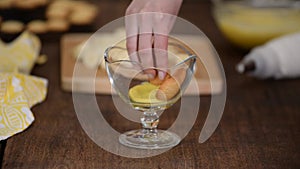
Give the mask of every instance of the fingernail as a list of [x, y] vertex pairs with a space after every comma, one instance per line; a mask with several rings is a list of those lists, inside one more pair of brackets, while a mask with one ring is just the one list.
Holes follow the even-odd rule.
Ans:
[[154, 79], [154, 75], [152, 74], [147, 74], [149, 79]]
[[158, 76], [160, 80], [164, 80], [165, 76], [165, 72], [161, 71], [159, 71], [158, 74]]

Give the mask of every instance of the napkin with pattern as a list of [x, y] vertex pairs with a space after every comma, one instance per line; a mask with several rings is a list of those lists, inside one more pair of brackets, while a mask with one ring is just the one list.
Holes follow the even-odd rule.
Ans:
[[11, 136], [24, 130], [34, 121], [34, 116], [30, 109], [31, 107], [45, 99], [47, 91], [47, 80], [43, 78], [28, 75], [37, 59], [40, 51], [40, 43], [39, 38], [35, 35], [25, 31], [13, 41], [9, 43], [5, 43], [0, 40], [0, 140], [4, 140]]
[[48, 81], [42, 78], [16, 73], [0, 73], [0, 140], [3, 140], [11, 136], [24, 130], [34, 121], [34, 117], [30, 109], [31, 107], [45, 99], [47, 91], [47, 85]]

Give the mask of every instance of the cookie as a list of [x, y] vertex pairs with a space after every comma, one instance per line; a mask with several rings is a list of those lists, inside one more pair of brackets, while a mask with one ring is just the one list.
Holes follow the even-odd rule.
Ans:
[[44, 6], [48, 4], [49, 4], [50, 0], [31, 0], [35, 2], [37, 6]]
[[1, 27], [1, 32], [10, 34], [14, 34], [19, 33], [23, 31], [25, 26], [24, 25], [22, 22], [14, 20], [9, 20], [2, 22]]
[[70, 13], [70, 11], [68, 7], [62, 6], [58, 6], [58, 5], [56, 6], [52, 6], [48, 8], [47, 7], [46, 14], [46, 18], [51, 19], [67, 19]]
[[82, 5], [76, 4], [78, 5], [73, 6], [71, 14], [69, 18], [70, 23], [74, 24], [75, 25], [86, 25], [92, 23], [96, 16], [98, 11], [96, 7], [90, 4], [84, 3], [80, 4]]
[[41, 6], [44, 6], [49, 3], [49, 0], [12, 0], [12, 3], [14, 7], [22, 9], [34, 9]]
[[48, 26], [46, 22], [42, 20], [34, 20], [30, 22], [27, 25], [27, 30], [31, 31], [30, 32], [38, 34], [45, 33], [48, 31]]
[[7, 9], [11, 8], [12, 4], [12, 0], [0, 0], [0, 9]]
[[179, 84], [177, 82], [174, 78], [169, 76], [170, 77], [166, 77], [162, 84], [160, 85], [159, 89], [156, 94], [156, 98], [160, 100], [169, 100], [171, 99], [179, 92], [180, 88]]
[[68, 30], [69, 28], [69, 23], [67, 21], [59, 19], [51, 19], [47, 21], [48, 30], [50, 31], [57, 32], [63, 32]]
[[37, 7], [38, 5], [35, 0], [13, 0], [13, 3], [12, 3], [14, 7], [21, 9], [33, 9]]
[[36, 59], [36, 63], [40, 65], [45, 64], [46, 63], [48, 59], [47, 55], [43, 54], [41, 55]]
[[49, 8], [63, 8], [67, 10], [70, 10], [72, 8], [74, 1], [72, 0], [54, 0], [56, 1], [51, 1], [53, 2], [49, 4]]
[[[162, 80], [157, 76], [154, 78], [149, 80], [150, 83], [156, 85], [160, 85], [165, 81], [163, 80]], [[166, 74], [165, 80], [166, 78], [169, 78], [169, 74]]]
[[156, 94], [157, 99], [162, 100], [169, 100], [176, 96], [180, 90], [180, 87], [184, 80], [186, 72], [184, 69], [177, 69], [172, 76], [167, 73], [164, 80], [160, 80], [157, 75], [154, 79], [153, 79], [149, 81], [151, 83], [158, 86], [159, 84], [159, 89]]
[[68, 4], [72, 11], [78, 10], [77, 11], [82, 9], [86, 9], [88, 7], [93, 6], [93, 5], [86, 1], [68, 1], [69, 4]]

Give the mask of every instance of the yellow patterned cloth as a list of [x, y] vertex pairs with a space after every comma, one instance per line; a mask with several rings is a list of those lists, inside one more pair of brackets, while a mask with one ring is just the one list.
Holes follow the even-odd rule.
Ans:
[[31, 107], [45, 99], [47, 91], [47, 85], [48, 81], [42, 78], [16, 73], [0, 73], [0, 140], [3, 140], [11, 136], [24, 130], [34, 121], [34, 117], [30, 109]]
[[13, 41], [9, 43], [5, 43], [0, 40], [0, 72], [21, 72], [27, 74], [29, 74], [35, 63], [37, 58], [38, 58], [41, 46], [41, 44], [39, 38], [35, 35], [26, 31], [25, 30], [22, 34]]
[[11, 136], [24, 130], [34, 121], [34, 116], [30, 109], [31, 107], [45, 99], [47, 91], [47, 80], [42, 78], [26, 75], [29, 74], [35, 63], [39, 55], [41, 44], [39, 38], [35, 35], [25, 31], [13, 41], [9, 43], [5, 43], [0, 40], [0, 140], [4, 140]]

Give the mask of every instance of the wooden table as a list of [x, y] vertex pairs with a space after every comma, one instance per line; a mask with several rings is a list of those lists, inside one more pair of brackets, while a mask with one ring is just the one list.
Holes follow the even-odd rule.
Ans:
[[[231, 45], [219, 32], [211, 15], [211, 3], [191, 0], [185, 2], [179, 15], [190, 21], [204, 31], [211, 40], [221, 57], [226, 74], [228, 95], [224, 114], [217, 130], [209, 140], [202, 144], [198, 143], [199, 134], [205, 120], [210, 104], [210, 96], [201, 96], [201, 105], [196, 122], [190, 132], [179, 145], [163, 154], [149, 158], [136, 159], [126, 158], [112, 154], [99, 147], [86, 136], [77, 119], [72, 102], [72, 94], [62, 91], [60, 84], [60, 58], [59, 39], [44, 39], [42, 52], [49, 56], [49, 61], [44, 65], [35, 67], [32, 74], [50, 79], [47, 100], [41, 104], [36, 106], [32, 110], [37, 120], [25, 131], [1, 142], [2, 168], [44, 168], [71, 169], [78, 168], [117, 169], [128, 168], [132, 169], [151, 168], [173, 169], [222, 168], [300, 168], [300, 159], [299, 147], [300, 137], [300, 87], [300, 80], [267, 80], [263, 81], [240, 75], [235, 70], [235, 66], [247, 52], [238, 49]], [[95, 25], [95, 29], [123, 15], [128, 2], [120, 1], [100, 1], [101, 13]], [[116, 122], [125, 119], [117, 113], [110, 96], [97, 95], [97, 100], [101, 100], [100, 107], [104, 109], [102, 113], [115, 129], [122, 132], [133, 125], [138, 128], [138, 124], [126, 122], [124, 126]], [[163, 115], [161, 122], [161, 127], [169, 127], [177, 116], [171, 113], [179, 108], [181, 104], [176, 104]]]

